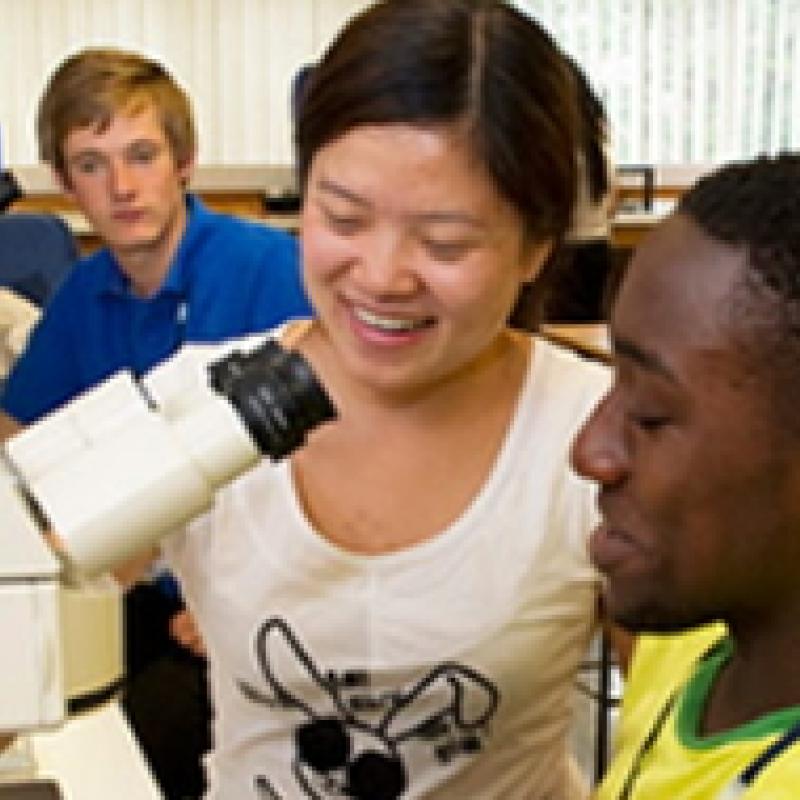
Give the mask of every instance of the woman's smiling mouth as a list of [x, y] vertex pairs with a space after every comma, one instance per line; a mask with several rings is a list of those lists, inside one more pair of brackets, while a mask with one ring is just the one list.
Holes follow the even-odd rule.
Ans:
[[431, 317], [416, 318], [383, 316], [362, 307], [353, 307], [353, 314], [358, 321], [383, 333], [398, 334], [414, 332], [433, 325], [435, 320]]

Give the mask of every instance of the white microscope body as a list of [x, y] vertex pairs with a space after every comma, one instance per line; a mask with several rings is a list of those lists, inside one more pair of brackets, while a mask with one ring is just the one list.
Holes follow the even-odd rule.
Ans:
[[[88, 642], [97, 631], [78, 631], [81, 613], [65, 616], [72, 587], [154, 547], [158, 541], [210, 507], [216, 490], [255, 464], [265, 454], [276, 460], [302, 444], [307, 431], [336, 414], [304, 360], [261, 335], [220, 345], [189, 345], [139, 381], [121, 372], [7, 441], [0, 468], [0, 670], [0, 735], [57, 725], [65, 715], [65, 666], [75, 661], [63, 647], [62, 632], [77, 642]], [[111, 619], [102, 635], [111, 640], [118, 656], [99, 657], [92, 652], [88, 668], [70, 667], [70, 692], [89, 692], [91, 681], [112, 682], [120, 673], [118, 621]], [[97, 616], [86, 620], [92, 629], [99, 625]], [[93, 650], [81, 643], [80, 652]]]

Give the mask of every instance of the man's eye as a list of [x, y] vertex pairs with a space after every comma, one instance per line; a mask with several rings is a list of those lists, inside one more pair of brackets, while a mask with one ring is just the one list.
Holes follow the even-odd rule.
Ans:
[[669, 424], [670, 420], [668, 416], [662, 414], [648, 413], [633, 413], [631, 416], [633, 422], [636, 427], [648, 433], [656, 432]]
[[158, 150], [156, 148], [146, 147], [141, 148], [137, 148], [131, 151], [129, 158], [132, 163], [144, 164], [148, 164], [155, 160], [158, 154]]
[[73, 168], [79, 173], [88, 175], [94, 173], [100, 169], [101, 165], [101, 161], [97, 159], [77, 159], [73, 164]]

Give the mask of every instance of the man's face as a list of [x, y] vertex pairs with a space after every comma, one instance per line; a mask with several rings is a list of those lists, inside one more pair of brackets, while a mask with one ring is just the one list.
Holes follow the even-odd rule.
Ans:
[[149, 106], [134, 113], [117, 112], [112, 118], [108, 127], [101, 131], [94, 125], [73, 129], [67, 136], [64, 143], [65, 174], [61, 176], [66, 193], [72, 197], [91, 223], [102, 240], [119, 256], [127, 252], [161, 247], [165, 241], [178, 243], [185, 221], [184, 186], [190, 175], [192, 163], [177, 165], [155, 108]]
[[618, 365], [614, 386], [579, 434], [572, 453], [576, 470], [600, 484], [600, 506], [604, 521], [590, 541], [591, 557], [607, 577], [607, 608], [613, 619], [634, 630], [676, 629], [714, 619], [753, 620], [783, 605], [798, 586], [796, 572], [800, 557], [800, 470], [796, 450], [782, 436], [763, 376], [768, 374], [749, 350], [739, 348], [730, 297], [744, 273], [746, 252], [711, 240], [689, 219], [676, 215], [651, 235], [632, 260], [614, 310], [610, 331]]

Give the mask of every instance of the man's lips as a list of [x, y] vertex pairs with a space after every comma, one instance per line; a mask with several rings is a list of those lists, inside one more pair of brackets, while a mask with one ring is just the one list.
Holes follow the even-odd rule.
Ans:
[[115, 221], [127, 223], [137, 222], [145, 216], [145, 212], [141, 210], [120, 210], [112, 213], [112, 217]]
[[591, 560], [601, 572], [608, 573], [620, 568], [624, 563], [639, 553], [641, 548], [626, 532], [607, 523], [603, 523], [595, 529], [589, 540], [589, 552]]

